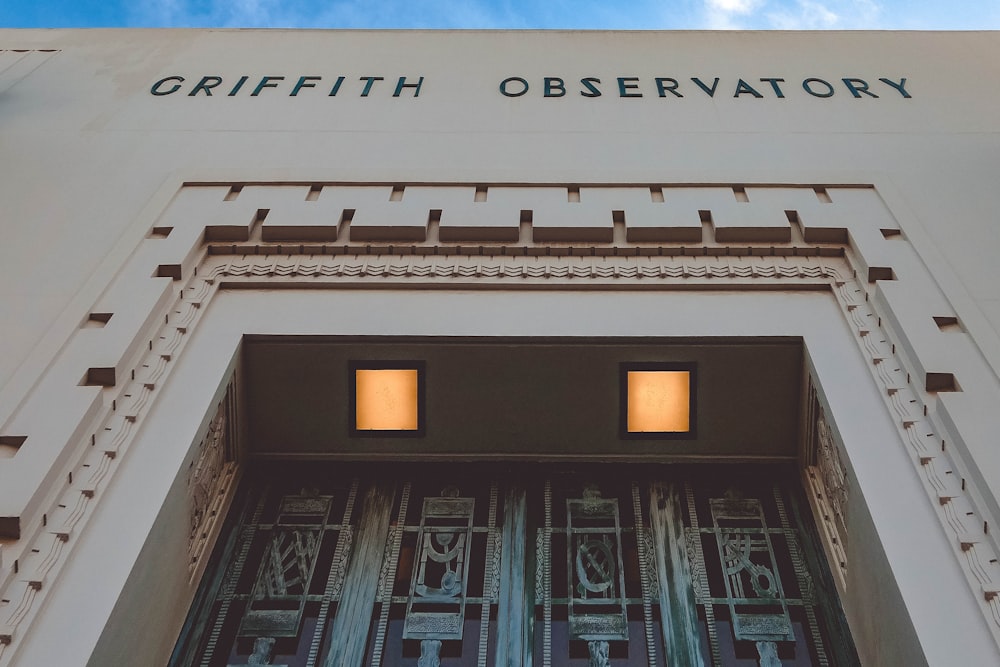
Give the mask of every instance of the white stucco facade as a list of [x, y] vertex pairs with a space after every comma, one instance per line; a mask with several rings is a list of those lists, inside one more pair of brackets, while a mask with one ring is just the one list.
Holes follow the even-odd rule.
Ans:
[[[1000, 36], [992, 33], [695, 33], [200, 31], [0, 31], [0, 552], [0, 665], [166, 664], [221, 523], [199, 518], [192, 538], [191, 468], [241, 359], [243, 337], [510, 337], [514, 339], [801, 339], [807, 385], [814, 388], [851, 490], [842, 525], [818, 520], [859, 656], [868, 665], [984, 665], [1000, 663], [1000, 504], [1000, 295], [998, 289], [1000, 134], [995, 85]], [[709, 455], [694, 441], [673, 450], [627, 445], [480, 451], [472, 444], [400, 450], [376, 443], [372, 459], [483, 458], [651, 461], [790, 458], [725, 442]], [[224, 516], [241, 471], [256, 458], [246, 452], [224, 468], [211, 516]], [[325, 451], [289, 451], [296, 456], [365, 459], [351, 443], [333, 441]], [[812, 417], [800, 405], [804, 440]]]

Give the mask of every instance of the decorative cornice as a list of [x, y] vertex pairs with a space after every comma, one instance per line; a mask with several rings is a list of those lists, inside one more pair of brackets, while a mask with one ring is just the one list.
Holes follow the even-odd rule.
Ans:
[[[617, 286], [627, 287], [622, 281], [659, 281], [659, 286], [665, 288], [683, 286], [671, 281], [738, 281], [782, 280], [793, 281], [791, 288], [802, 288], [800, 281], [816, 280], [819, 287], [841, 277], [835, 262], [819, 255], [757, 255], [623, 256], [599, 257], [590, 256], [502, 257], [460, 256], [440, 257], [431, 255], [395, 256], [329, 257], [274, 255], [266, 254], [227, 259], [213, 256], [198, 272], [207, 272], [206, 281], [220, 279], [233, 284], [263, 278], [273, 287], [281, 287], [283, 279], [301, 278], [350, 280], [355, 279], [403, 279], [409, 284], [442, 279], [450, 282], [466, 280], [476, 285], [498, 282], [537, 280], [550, 284], [563, 281], [613, 282]], [[294, 288], [302, 284], [293, 282], [286, 286]]]

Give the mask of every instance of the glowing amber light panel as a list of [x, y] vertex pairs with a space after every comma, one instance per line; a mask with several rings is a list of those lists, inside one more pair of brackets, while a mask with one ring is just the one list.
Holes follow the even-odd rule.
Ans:
[[684, 433], [690, 431], [690, 395], [691, 375], [690, 371], [650, 370], [652, 371], [627, 371], [627, 431], [631, 433]]
[[419, 427], [419, 378], [417, 369], [356, 369], [355, 374], [356, 406], [355, 419], [355, 428], [359, 431], [417, 431]]

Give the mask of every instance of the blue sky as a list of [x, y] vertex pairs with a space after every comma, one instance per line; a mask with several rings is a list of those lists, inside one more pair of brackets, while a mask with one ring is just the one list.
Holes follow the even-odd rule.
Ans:
[[315, 28], [539, 28], [590, 29], [1000, 29], [1000, 0], [775, 0], [637, 0], [633, 2], [584, 0], [574, 2], [563, 0], [202, 0], [0, 0], [0, 27], [292, 27]]

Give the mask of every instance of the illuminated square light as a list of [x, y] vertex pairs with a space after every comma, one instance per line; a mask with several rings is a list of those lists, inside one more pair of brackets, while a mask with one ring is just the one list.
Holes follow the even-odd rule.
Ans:
[[406, 435], [421, 435], [423, 430], [422, 415], [422, 368], [416, 365], [400, 364], [396, 367], [386, 367], [384, 363], [352, 364], [353, 383], [352, 392], [352, 433], [357, 434]]
[[645, 436], [652, 437], [675, 437], [682, 436], [693, 437], [694, 431], [693, 391], [694, 379], [693, 364], [623, 364], [622, 370], [623, 398], [623, 434], [627, 437]]

